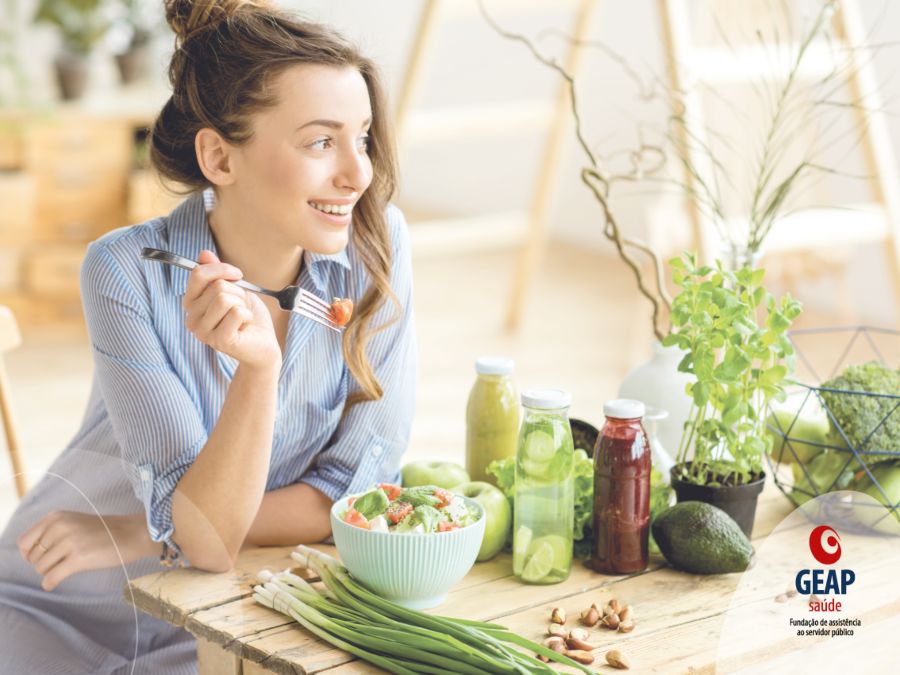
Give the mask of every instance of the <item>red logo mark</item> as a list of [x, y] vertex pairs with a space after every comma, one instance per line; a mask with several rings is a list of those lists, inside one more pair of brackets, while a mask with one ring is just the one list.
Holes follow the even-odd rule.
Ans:
[[837, 562], [841, 556], [841, 547], [839, 542], [840, 538], [836, 531], [827, 525], [822, 525], [815, 528], [811, 533], [809, 539], [809, 545], [811, 553], [817, 561], [824, 565], [831, 565]]

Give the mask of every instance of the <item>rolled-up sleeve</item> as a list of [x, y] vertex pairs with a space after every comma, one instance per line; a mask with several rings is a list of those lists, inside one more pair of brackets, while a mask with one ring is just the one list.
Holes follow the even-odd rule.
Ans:
[[389, 327], [375, 334], [367, 345], [367, 355], [383, 391], [382, 399], [355, 404], [343, 417], [329, 443], [317, 456], [313, 466], [300, 480], [316, 488], [333, 500], [364, 490], [377, 482], [399, 482], [401, 458], [407, 446], [414, 413], [417, 371], [417, 352], [414, 326], [411, 253], [406, 223], [399, 209], [390, 206], [387, 214], [392, 246], [391, 286], [399, 302], [399, 319], [397, 305], [388, 299], [375, 315], [373, 325], [378, 326], [396, 319]]
[[178, 553], [179, 549], [173, 540], [172, 497], [175, 487], [207, 441], [207, 435], [195, 403], [172, 367], [152, 320], [147, 293], [136, 290], [135, 281], [102, 244], [94, 244], [88, 250], [81, 272], [82, 296], [95, 364], [96, 376], [121, 453], [124, 468], [136, 495], [144, 505], [149, 533], [153, 541], [164, 542]]

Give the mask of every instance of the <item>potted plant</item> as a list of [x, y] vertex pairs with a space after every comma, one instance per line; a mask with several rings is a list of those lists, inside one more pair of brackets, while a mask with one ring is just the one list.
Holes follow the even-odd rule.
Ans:
[[121, 7], [121, 13], [119, 22], [128, 32], [130, 36], [125, 51], [116, 54], [116, 60], [122, 83], [127, 84], [139, 80], [145, 76], [148, 70], [150, 46], [154, 34], [161, 24], [162, 15], [161, 13], [162, 3], [150, 2], [138, 0], [122, 0]]
[[696, 257], [688, 253], [670, 261], [674, 282], [680, 290], [672, 302], [671, 331], [662, 344], [676, 346], [686, 353], [678, 368], [695, 379], [686, 388], [693, 402], [671, 473], [673, 487], [678, 501], [702, 501], [714, 504], [731, 515], [750, 537], [757, 500], [765, 479], [762, 463], [772, 439], [766, 432], [768, 402], [785, 398], [784, 381], [794, 367], [794, 349], [786, 332], [801, 310], [800, 303], [788, 295], [778, 301], [761, 285], [766, 271], [746, 265], [737, 271], [727, 270], [720, 261], [715, 267], [697, 265]]
[[105, 35], [110, 26], [110, 22], [106, 14], [106, 0], [41, 0], [34, 21], [50, 23], [58, 28], [62, 39], [62, 50], [55, 62], [61, 93], [64, 99], [80, 98], [87, 86], [89, 75], [89, 54]]

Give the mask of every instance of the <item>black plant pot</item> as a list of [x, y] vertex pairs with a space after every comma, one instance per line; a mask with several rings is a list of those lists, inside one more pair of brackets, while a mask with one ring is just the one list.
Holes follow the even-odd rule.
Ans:
[[90, 72], [90, 61], [86, 55], [76, 54], [65, 54], [58, 57], [55, 62], [57, 78], [61, 95], [64, 100], [72, 100], [80, 98], [87, 88]]
[[147, 45], [131, 46], [127, 51], [116, 55], [116, 61], [119, 71], [122, 84], [128, 84], [145, 79], [149, 71], [149, 61], [150, 55]]
[[751, 538], [758, 498], [763, 488], [765, 480], [765, 472], [753, 482], [742, 485], [715, 487], [686, 482], [678, 478], [683, 465], [676, 465], [670, 470], [671, 484], [675, 492], [677, 502], [692, 501], [699, 501], [711, 504], [721, 509], [733, 518], [747, 537]]

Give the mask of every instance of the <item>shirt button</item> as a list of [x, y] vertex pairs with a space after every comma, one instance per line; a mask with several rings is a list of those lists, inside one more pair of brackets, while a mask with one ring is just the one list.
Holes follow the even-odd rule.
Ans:
[[372, 455], [377, 458], [381, 456], [383, 452], [383, 448], [379, 445], [377, 445], [372, 448]]
[[149, 469], [143, 467], [140, 471], [140, 476], [143, 481], [149, 481], [151, 477]]

